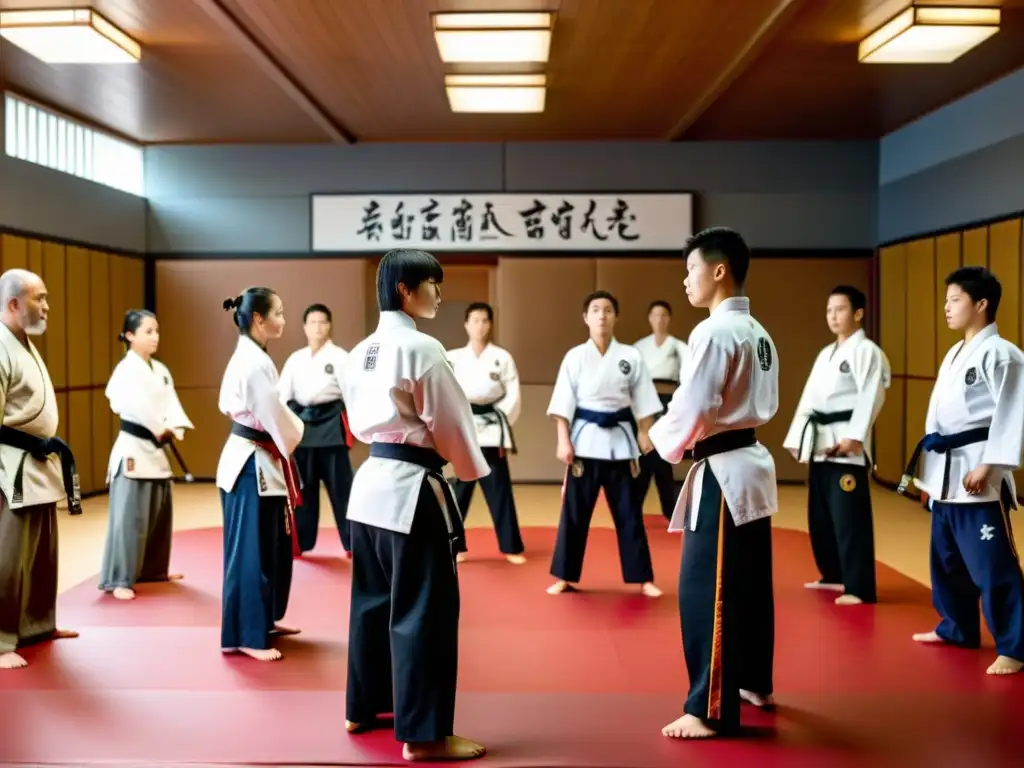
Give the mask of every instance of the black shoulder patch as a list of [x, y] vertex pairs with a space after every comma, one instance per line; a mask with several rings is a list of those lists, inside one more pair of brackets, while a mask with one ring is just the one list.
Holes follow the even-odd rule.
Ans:
[[758, 340], [757, 353], [758, 359], [761, 369], [766, 372], [770, 370], [773, 364], [773, 357], [770, 343], [767, 338], [762, 337]]
[[619, 370], [625, 375], [629, 375], [632, 369], [630, 364], [626, 359], [621, 359], [618, 364]]
[[965, 377], [965, 384], [969, 386], [974, 384], [978, 378], [977, 369], [974, 367], [972, 367], [967, 370]]
[[367, 348], [364, 358], [363, 367], [365, 371], [371, 371], [375, 370], [379, 348], [379, 344], [370, 344]]

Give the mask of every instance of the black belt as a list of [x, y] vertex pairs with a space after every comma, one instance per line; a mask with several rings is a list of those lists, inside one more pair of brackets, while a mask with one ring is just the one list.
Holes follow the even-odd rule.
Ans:
[[192, 482], [194, 478], [188, 469], [174, 442], [173, 436], [169, 436], [161, 442], [149, 429], [142, 425], [122, 418], [120, 422], [120, 431], [133, 436], [147, 441], [159, 448], [166, 447], [170, 449], [185, 476], [186, 482]]
[[654, 384], [670, 385], [678, 387], [679, 383], [678, 381], [670, 379], [654, 378], [653, 380]]
[[511, 444], [510, 453], [517, 454], [517, 449], [514, 434], [507, 418], [506, 414], [496, 407], [494, 403], [480, 404], [475, 404], [471, 403], [471, 409], [473, 414], [484, 418], [485, 423], [490, 424], [496, 424], [500, 427], [501, 437], [499, 445], [502, 450], [505, 448], [505, 438], [507, 433]]
[[444, 493], [448, 510], [444, 514], [449, 532], [450, 541], [453, 553], [463, 553], [467, 551], [465, 531], [461, 514], [451, 486], [442, 473], [443, 468], [448, 462], [432, 448], [399, 443], [385, 443], [373, 442], [370, 446], [370, 456], [401, 461], [419, 466], [425, 469], [427, 473], [439, 482]]
[[14, 478], [12, 503], [23, 500], [23, 479], [24, 459], [30, 456], [37, 461], [46, 462], [50, 455], [58, 454], [61, 461], [63, 482], [67, 497], [69, 514], [77, 515], [82, 513], [80, 484], [74, 457], [70, 446], [63, 440], [57, 437], [42, 438], [5, 425], [0, 427], [0, 443], [22, 450], [27, 454], [19, 465]]
[[751, 446], [757, 443], [756, 431], [752, 428], [725, 431], [712, 435], [697, 442], [692, 451], [692, 457], [694, 461], [700, 461], [715, 455]]
[[306, 426], [300, 445], [305, 448], [349, 446], [345, 425], [345, 416], [346, 408], [343, 400], [339, 399], [325, 403], [303, 406], [294, 400], [288, 401], [288, 406]]
[[853, 415], [853, 409], [849, 410], [829, 412], [812, 411], [807, 420], [801, 433], [798, 451], [798, 458], [802, 455], [804, 442], [807, 432], [811, 430], [811, 438], [809, 460], [813, 460], [817, 444], [818, 431], [816, 427], [849, 421]]
[[945, 499], [948, 494], [951, 468], [951, 459], [952, 451], [969, 445], [986, 441], [989, 435], [989, 427], [980, 427], [948, 435], [943, 435], [937, 432], [926, 434], [916, 445], [897, 489], [898, 493], [903, 495], [916, 475], [921, 453], [923, 451], [945, 454], [943, 481], [940, 498], [935, 500], [940, 501]]
[[[630, 434], [623, 425], [623, 421], [630, 425], [633, 439], [637, 439], [638, 426], [631, 408], [624, 408], [614, 412], [598, 411], [588, 409], [578, 408], [574, 411], [573, 424], [579, 421], [593, 424], [604, 429], [620, 429], [629, 439]], [[572, 438], [573, 444], [577, 433], [573, 429]], [[633, 460], [632, 455], [628, 459]], [[613, 455], [612, 460], [615, 460]]]

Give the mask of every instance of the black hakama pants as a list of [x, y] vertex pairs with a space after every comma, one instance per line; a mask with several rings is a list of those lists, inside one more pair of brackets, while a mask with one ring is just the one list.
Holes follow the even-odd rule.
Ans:
[[458, 634], [460, 594], [452, 542], [444, 515], [429, 480], [424, 479], [410, 532], [406, 534], [352, 521], [352, 563], [347, 696], [347, 720], [365, 725], [381, 714], [393, 712], [396, 738], [404, 743], [438, 741], [453, 735], [458, 663]]
[[456, 480], [453, 484], [453, 491], [464, 522], [466, 519], [476, 484], [479, 482], [493, 522], [501, 553], [507, 555], [523, 554], [524, 549], [515, 504], [507, 454], [497, 447], [483, 447], [482, 451], [491, 469], [491, 473], [475, 481], [466, 481]]
[[684, 712], [697, 717], [719, 732], [733, 730], [740, 725], [740, 689], [765, 696], [773, 693], [774, 615], [771, 521], [768, 517], [736, 527], [717, 480], [708, 464], [704, 467], [696, 530], [685, 530], [678, 591], [684, 653], [690, 684]]
[[256, 463], [254, 455], [246, 462], [231, 492], [220, 491], [223, 514], [224, 541], [221, 646], [223, 650], [247, 649], [269, 650], [271, 629], [284, 617], [288, 605], [293, 569], [292, 543], [286, 527], [286, 496], [260, 496], [258, 492]]
[[592, 516], [600, 491], [604, 490], [616, 530], [623, 581], [629, 584], [640, 584], [653, 581], [653, 566], [641, 508], [637, 505], [630, 460], [607, 460], [582, 458], [583, 472], [579, 478], [567, 470], [559, 525], [550, 573], [559, 580], [577, 584], [581, 579], [585, 550]]
[[56, 628], [56, 606], [58, 591], [58, 538], [56, 503], [42, 504], [12, 510], [4, 497], [0, 494], [0, 654], [15, 652], [18, 647], [51, 638]]
[[809, 533], [813, 555], [821, 576], [821, 582], [827, 584], [843, 584], [846, 594], [858, 597], [866, 603], [875, 603], [877, 599], [873, 522], [868, 471], [866, 466], [824, 461], [817, 461], [810, 464], [808, 503]]
[[325, 485], [343, 548], [347, 552], [351, 551], [350, 528], [347, 518], [347, 510], [353, 475], [348, 447], [344, 444], [337, 446], [311, 447], [298, 447], [294, 454], [297, 470], [302, 482], [303, 502], [295, 511], [296, 525], [300, 549], [303, 553], [312, 550], [316, 545], [320, 516], [320, 484]]
[[979, 605], [994, 639], [997, 654], [1024, 661], [1024, 581], [1014, 541], [1008, 506], [999, 502], [963, 503], [931, 502], [932, 519], [930, 555], [933, 604], [942, 619], [935, 631], [946, 643], [975, 649], [981, 645]]
[[635, 481], [637, 497], [637, 503], [642, 510], [651, 482], [653, 478], [663, 516], [670, 521], [672, 517], [675, 506], [682, 484], [676, 481], [673, 474], [673, 466], [659, 455], [656, 450], [641, 456], [639, 463], [640, 472]]

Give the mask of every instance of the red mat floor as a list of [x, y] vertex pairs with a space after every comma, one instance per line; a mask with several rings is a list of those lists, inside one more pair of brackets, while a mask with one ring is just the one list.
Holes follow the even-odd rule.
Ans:
[[[491, 530], [470, 530], [471, 561], [460, 567], [463, 601], [457, 730], [488, 745], [490, 766], [668, 767], [873, 765], [984, 768], [1023, 765], [1024, 675], [996, 680], [983, 672], [994, 656], [991, 646], [980, 652], [917, 646], [909, 636], [936, 623], [927, 589], [880, 565], [880, 606], [837, 609], [830, 596], [800, 587], [815, 575], [806, 534], [775, 530], [777, 625], [776, 683], [779, 708], [775, 715], [745, 710], [745, 739], [679, 743], [660, 736], [660, 728], [680, 713], [686, 683], [674, 591], [681, 537], [667, 533], [663, 521], [648, 518], [657, 579], [667, 595], [658, 601], [640, 597], [621, 585], [612, 530], [591, 531], [583, 594], [546, 596], [553, 529], [526, 529], [529, 564], [516, 568], [499, 559]], [[302, 627], [303, 635], [279, 642], [286, 659], [270, 665], [219, 653], [220, 530], [183, 531], [175, 537], [174, 568], [186, 574], [186, 582], [142, 587], [137, 601], [124, 603], [102, 595], [91, 580], [60, 596], [59, 625], [81, 631], [81, 638], [25, 649], [30, 667], [0, 675], [0, 763], [259, 764], [397, 765], [404, 761], [390, 731], [352, 737], [343, 732], [349, 569], [332, 530], [323, 530], [319, 551], [297, 563], [288, 623]]]

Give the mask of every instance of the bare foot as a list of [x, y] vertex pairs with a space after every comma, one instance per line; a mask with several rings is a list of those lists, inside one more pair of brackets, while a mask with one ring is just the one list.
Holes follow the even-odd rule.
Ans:
[[18, 654], [14, 652], [0, 653], [0, 669], [14, 669], [26, 667], [28, 664], [26, 660]]
[[842, 584], [824, 582], [819, 580], [819, 581], [805, 583], [804, 587], [808, 589], [823, 590], [828, 591], [843, 592], [844, 588]]
[[988, 669], [986, 674], [993, 675], [1009, 675], [1019, 673], [1024, 667], [1024, 661], [1018, 660], [1001, 654]]
[[508, 562], [515, 565], [521, 565], [526, 563], [526, 559], [523, 555], [519, 554], [514, 554], [505, 556], [507, 561]]
[[674, 721], [662, 729], [662, 734], [670, 738], [683, 739], [706, 738], [712, 737], [716, 735], [715, 731], [698, 718], [689, 714], [684, 714], [682, 717]]
[[50, 639], [56, 640], [59, 639], [71, 639], [79, 637], [79, 633], [73, 630], [55, 629]]
[[301, 633], [301, 630], [297, 628], [293, 628], [278, 624], [275, 624], [270, 633], [272, 635], [296, 635]]
[[464, 563], [467, 559], [467, 553], [458, 553], [456, 556], [456, 562], [459, 563]]
[[858, 605], [863, 604], [863, 600], [855, 595], [845, 594], [840, 596], [834, 601], [836, 605], [843, 606]]
[[641, 587], [642, 594], [648, 597], [655, 598], [662, 596], [663, 592], [652, 582], [646, 582]]
[[113, 590], [112, 594], [115, 599], [122, 600], [131, 600], [135, 599], [136, 595], [135, 591], [133, 589], [124, 587], [118, 587]]
[[403, 748], [403, 758], [409, 761], [429, 761], [466, 760], [480, 758], [486, 754], [486, 750], [482, 745], [458, 736], [451, 736], [442, 741], [417, 743], [406, 743]]
[[183, 580], [184, 578], [183, 574], [170, 574], [167, 578], [168, 581], [174, 581]]
[[740, 692], [740, 698], [756, 707], [763, 709], [773, 708], [775, 704], [773, 695], [763, 695], [741, 689]]
[[261, 649], [237, 648], [239, 652], [259, 661], [276, 661], [281, 659], [283, 655], [278, 649]]
[[556, 595], [564, 593], [576, 591], [576, 587], [568, 582], [560, 579], [546, 590], [547, 594], [552, 595]]
[[365, 730], [363, 724], [356, 723], [346, 720], [345, 724], [345, 728], [348, 733], [355, 734], [359, 733]]
[[912, 636], [914, 641], [927, 644], [942, 644], [947, 642], [939, 636], [935, 631], [924, 633], [917, 633]]

